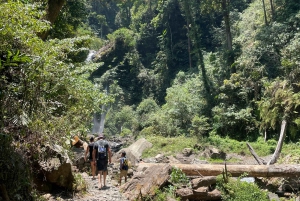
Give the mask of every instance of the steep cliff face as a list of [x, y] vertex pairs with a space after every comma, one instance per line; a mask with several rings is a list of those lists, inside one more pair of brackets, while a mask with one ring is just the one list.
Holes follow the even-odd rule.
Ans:
[[115, 80], [117, 81], [119, 86], [121, 87], [125, 94], [125, 102], [130, 105], [135, 104], [141, 101], [142, 93], [142, 85], [138, 77], [140, 73], [141, 64], [135, 61], [136, 57], [138, 57], [138, 54], [134, 46], [130, 45], [123, 36], [117, 36], [116, 38], [98, 51], [94, 56], [93, 62], [99, 63], [98, 69], [94, 71], [91, 75], [91, 79], [100, 78], [105, 74], [108, 82]]

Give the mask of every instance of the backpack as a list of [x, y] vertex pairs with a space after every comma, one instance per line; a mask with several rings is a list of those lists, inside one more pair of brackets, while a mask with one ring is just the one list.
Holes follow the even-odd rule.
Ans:
[[105, 159], [107, 158], [107, 154], [106, 143], [98, 143], [98, 159], [102, 159], [100, 160]]
[[128, 160], [125, 156], [123, 159], [122, 171], [123, 170], [128, 170]]

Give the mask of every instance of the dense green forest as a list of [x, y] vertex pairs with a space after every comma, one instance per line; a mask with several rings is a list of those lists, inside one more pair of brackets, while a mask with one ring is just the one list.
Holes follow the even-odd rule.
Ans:
[[[38, 146], [52, 141], [67, 148], [67, 141], [75, 134], [84, 135], [91, 132], [93, 115], [102, 112], [102, 105], [107, 105], [104, 132], [108, 135], [122, 135], [145, 136], [149, 135], [172, 136], [192, 136], [201, 139], [212, 135], [227, 136], [233, 139], [254, 141], [259, 137], [277, 140], [282, 120], [287, 120], [286, 142], [297, 142], [299, 137], [300, 118], [298, 114], [300, 101], [300, 0], [294, 0], [98, 0], [1, 0], [0, 9], [0, 120], [1, 159], [0, 168], [8, 174], [2, 179], [11, 190], [21, 196], [30, 196], [31, 182], [13, 183], [14, 177], [30, 175], [31, 169], [16, 171], [16, 165], [21, 158], [11, 152], [22, 153], [23, 163], [29, 164], [43, 156], [34, 155]], [[86, 60], [92, 50], [96, 51], [91, 60]]]

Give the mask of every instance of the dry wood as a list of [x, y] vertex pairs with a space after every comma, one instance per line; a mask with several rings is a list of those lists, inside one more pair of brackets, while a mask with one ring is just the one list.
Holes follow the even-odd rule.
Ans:
[[248, 143], [246, 143], [249, 149], [249, 150], [255, 159], [258, 163], [259, 165], [263, 165], [268, 164], [263, 160], [259, 158], [259, 157], [254, 150], [251, 145], [247, 142]]
[[286, 134], [286, 122], [287, 121], [283, 120], [281, 126], [280, 136], [278, 141], [276, 149], [273, 155], [270, 160], [267, 164], [268, 165], [274, 164], [277, 160], [279, 157], [283, 144], [284, 139]]
[[[239, 176], [244, 173], [248, 173], [248, 176], [257, 177], [295, 177], [300, 176], [300, 165], [293, 165], [295, 164], [288, 165], [283, 165], [227, 165], [227, 169], [230, 174], [235, 177]], [[222, 174], [225, 165], [203, 164], [169, 164], [173, 167], [181, 169], [186, 175], [191, 176], [201, 175], [206, 176], [216, 176]], [[159, 164], [155, 163], [141, 163], [138, 165], [138, 169], [145, 170], [149, 167]]]

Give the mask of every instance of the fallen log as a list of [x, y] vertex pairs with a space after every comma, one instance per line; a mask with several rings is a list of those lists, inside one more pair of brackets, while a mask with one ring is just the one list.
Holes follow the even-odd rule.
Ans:
[[[300, 176], [300, 165], [296, 165], [292, 164], [288, 165], [283, 165], [227, 165], [227, 170], [232, 176], [237, 177], [244, 173], [248, 173], [248, 176], [257, 177], [295, 177]], [[204, 164], [168, 164], [172, 167], [181, 169], [187, 176], [216, 176], [222, 174], [223, 170], [225, 167], [224, 165]], [[158, 163], [140, 163], [137, 167], [138, 171], [145, 171], [149, 167], [160, 164]]]
[[260, 165], [266, 165], [267, 164], [263, 159], [259, 158], [259, 157], [254, 150], [251, 145], [247, 142], [248, 143], [246, 143], [248, 147], [250, 152], [258, 163]]

